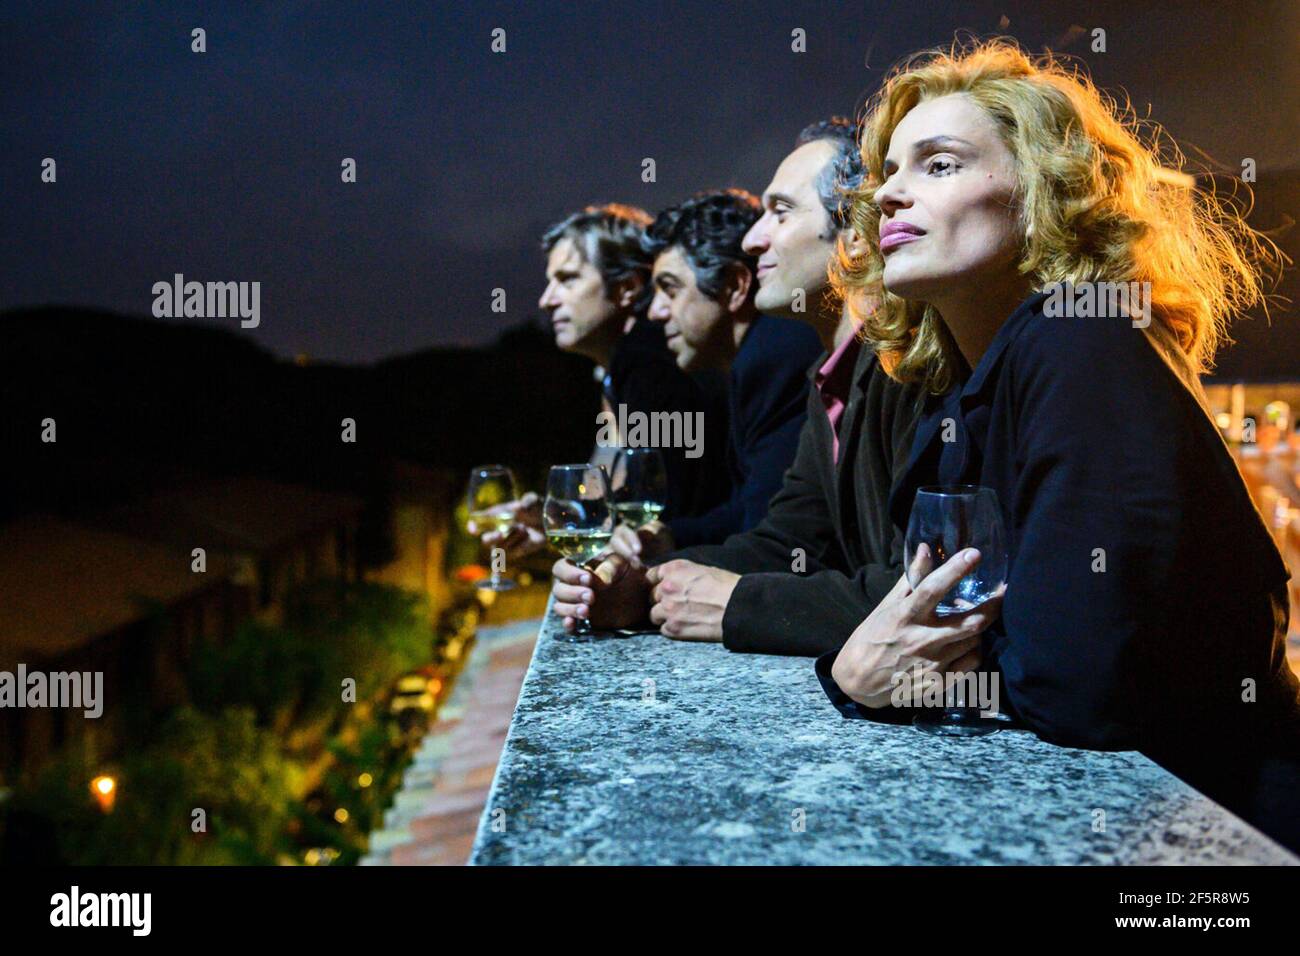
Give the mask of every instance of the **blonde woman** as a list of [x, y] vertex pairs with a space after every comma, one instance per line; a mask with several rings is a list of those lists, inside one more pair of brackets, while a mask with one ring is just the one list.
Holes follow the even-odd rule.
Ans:
[[1275, 256], [1226, 204], [1176, 184], [1161, 168], [1178, 161], [1081, 76], [1049, 58], [1031, 58], [1004, 41], [921, 55], [894, 73], [874, 99], [861, 141], [866, 180], [852, 198], [854, 240], [841, 248], [836, 279], [849, 302], [880, 300], [862, 322], [891, 376], [929, 391], [910, 462], [890, 497], [893, 520], [903, 528], [919, 485], [976, 484], [996, 490], [1008, 535], [1010, 568], [1005, 596], [955, 617], [934, 614], [940, 595], [980, 558], [958, 553], [912, 591], [904, 577], [839, 652], [818, 659], [818, 673], [832, 701], [847, 716], [899, 722], [912, 716], [892, 703], [899, 679], [981, 668], [998, 674], [1004, 716], [1057, 744], [1102, 749], [1140, 749], [1284, 843], [1300, 849], [1300, 686], [1284, 660], [1287, 572], [1205, 407], [1199, 379], [1223, 339], [1225, 321], [1262, 297], [1261, 265]]

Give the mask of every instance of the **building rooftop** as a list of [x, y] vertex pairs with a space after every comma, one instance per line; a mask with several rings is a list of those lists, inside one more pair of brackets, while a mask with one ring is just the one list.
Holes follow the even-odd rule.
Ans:
[[230, 567], [220, 558], [209, 554], [206, 573], [192, 572], [190, 550], [172, 547], [46, 515], [28, 515], [0, 528], [0, 668], [60, 654], [148, 615], [151, 602], [168, 605], [211, 587], [226, 577]]
[[352, 496], [255, 477], [235, 477], [203, 481], [140, 499], [103, 514], [102, 523], [108, 528], [188, 547], [206, 547], [209, 551], [260, 552], [276, 548], [299, 537], [359, 514], [365, 502]]

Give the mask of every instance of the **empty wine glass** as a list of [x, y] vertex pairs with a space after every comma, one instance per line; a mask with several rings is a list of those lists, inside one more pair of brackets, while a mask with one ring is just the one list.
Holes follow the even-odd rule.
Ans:
[[[548, 476], [547, 494], [543, 507], [543, 527], [550, 544], [570, 562], [580, 567], [589, 567], [602, 556], [609, 543], [614, 528], [614, 517], [609, 505], [609, 491], [608, 478], [603, 466], [588, 464], [553, 465]], [[589, 620], [578, 618], [572, 635], [560, 631], [555, 635], [558, 640], [575, 642], [589, 640], [593, 632]]]
[[667, 473], [663, 457], [658, 448], [623, 447], [618, 449], [613, 462], [610, 483], [611, 492], [610, 505], [619, 521], [636, 530], [657, 519], [665, 509], [667, 497]]
[[[510, 529], [514, 521], [514, 505], [518, 498], [517, 485], [512, 471], [507, 467], [499, 465], [480, 465], [471, 470], [467, 496], [468, 519], [475, 524], [476, 533], [481, 535], [487, 531], [495, 531], [504, 536]], [[494, 558], [489, 578], [475, 582], [474, 587], [495, 591], [505, 591], [515, 588], [515, 582], [501, 574]]]
[[[904, 555], [909, 584], [914, 590], [930, 572], [966, 548], [976, 548], [981, 556], [979, 563], [944, 595], [935, 609], [939, 617], [966, 613], [1000, 593], [1006, 582], [1008, 563], [1000, 507], [994, 489], [974, 485], [924, 486], [917, 491], [908, 525]], [[922, 709], [913, 719], [913, 725], [924, 732], [957, 736], [980, 736], [998, 731], [997, 717], [982, 717], [978, 706], [968, 706], [962, 695], [945, 693], [946, 706], [940, 710]], [[949, 691], [967, 688], [964, 679], [950, 682]], [[923, 544], [928, 551], [917, 560], [918, 551]]]

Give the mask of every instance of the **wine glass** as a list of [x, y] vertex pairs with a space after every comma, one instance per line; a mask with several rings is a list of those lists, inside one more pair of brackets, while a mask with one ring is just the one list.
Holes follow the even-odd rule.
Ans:
[[[924, 486], [917, 491], [906, 533], [904, 558], [909, 584], [913, 589], [932, 571], [966, 548], [977, 548], [981, 556], [979, 563], [942, 597], [935, 610], [939, 617], [964, 614], [998, 594], [1006, 581], [1008, 563], [1002, 517], [995, 490], [975, 485]], [[995, 717], [982, 717], [978, 706], [968, 706], [962, 693], [968, 685], [962, 680], [947, 688], [944, 709], [922, 709], [913, 719], [913, 725], [926, 733], [957, 736], [979, 736], [996, 732], [1000, 721]], [[917, 561], [917, 552], [923, 544], [929, 551]]]
[[667, 473], [663, 457], [658, 448], [621, 447], [617, 450], [612, 466], [613, 470], [610, 480], [610, 506], [619, 520], [635, 530], [657, 519], [665, 509], [667, 498]]
[[[604, 466], [589, 464], [554, 465], [548, 474], [547, 494], [543, 507], [543, 527], [550, 544], [568, 560], [580, 567], [591, 566], [607, 547], [613, 532], [614, 520], [609, 504], [609, 482]], [[589, 640], [593, 632], [589, 621], [578, 617], [572, 636], [561, 631], [555, 635], [560, 640], [576, 642]]]
[[[512, 471], [507, 467], [499, 465], [480, 465], [471, 470], [467, 496], [468, 519], [474, 523], [478, 535], [490, 530], [505, 535], [514, 523], [514, 506], [518, 498], [517, 485]], [[493, 559], [490, 577], [473, 583], [475, 587], [499, 592], [512, 589], [516, 586], [514, 581], [502, 575]]]

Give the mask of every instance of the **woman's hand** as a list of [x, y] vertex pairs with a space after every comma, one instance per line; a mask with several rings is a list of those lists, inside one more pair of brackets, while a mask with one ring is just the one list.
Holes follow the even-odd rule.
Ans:
[[[832, 665], [832, 677], [848, 696], [862, 705], [875, 708], [889, 706], [900, 680], [907, 680], [907, 699], [931, 679], [929, 675], [974, 670], [980, 665], [980, 634], [998, 618], [1005, 589], [968, 612], [938, 617], [934, 611], [944, 595], [979, 563], [979, 551], [967, 548], [927, 575], [913, 591], [905, 574], [888, 595], [851, 635]], [[913, 563], [913, 571], [924, 573], [931, 561], [928, 547], [921, 544]]]

